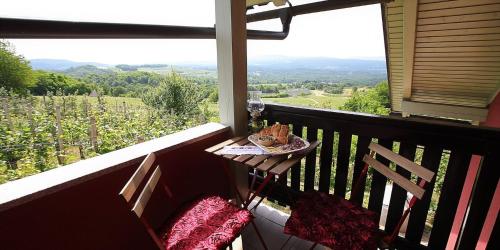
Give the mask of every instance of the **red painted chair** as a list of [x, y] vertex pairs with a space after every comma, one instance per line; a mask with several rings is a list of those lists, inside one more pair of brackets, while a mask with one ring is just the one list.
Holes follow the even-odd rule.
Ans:
[[157, 166], [138, 197], [135, 203], [131, 202], [132, 198], [145, 177], [155, 162], [156, 157], [154, 153], [150, 153], [145, 159], [121, 191], [120, 194], [131, 208], [131, 211], [139, 218], [158, 247], [160, 249], [222, 249], [226, 247], [230, 247], [232, 243], [239, 235], [245, 226], [249, 224], [253, 225], [262, 244], [267, 249], [258, 230], [253, 220], [253, 215], [247, 210], [239, 208], [218, 196], [207, 196], [203, 197], [184, 205], [177, 213], [166, 221], [160, 229], [155, 230], [147, 219], [143, 217], [143, 213], [152, 194], [159, 182], [168, 196], [173, 197], [172, 193], [167, 185], [161, 181], [161, 168]]
[[[314, 242], [311, 248], [312, 250], [318, 243], [334, 249], [364, 249], [389, 248], [398, 234], [401, 226], [417, 200], [422, 198], [425, 192], [424, 188], [427, 182], [431, 181], [434, 176], [433, 172], [375, 143], [371, 143], [369, 147], [371, 151], [369, 155], [365, 155], [363, 159], [365, 165], [353, 190], [350, 197], [355, 197], [361, 186], [364, 185], [361, 181], [366, 175], [370, 166], [413, 195], [408, 207], [403, 214], [391, 235], [383, 235], [378, 229], [379, 215], [357, 204], [342, 197], [319, 192], [308, 192], [302, 195], [293, 207], [291, 215], [285, 224], [284, 233]], [[422, 178], [418, 185], [395, 172], [375, 159], [374, 154], [378, 154]]]

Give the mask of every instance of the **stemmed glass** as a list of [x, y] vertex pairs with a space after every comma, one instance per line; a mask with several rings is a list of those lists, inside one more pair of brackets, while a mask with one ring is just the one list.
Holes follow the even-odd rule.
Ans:
[[261, 98], [261, 92], [259, 91], [249, 91], [247, 101], [247, 110], [249, 111], [252, 118], [249, 124], [249, 128], [250, 132], [255, 133], [259, 131], [263, 128], [263, 121], [259, 119], [260, 116], [265, 107], [264, 103]]

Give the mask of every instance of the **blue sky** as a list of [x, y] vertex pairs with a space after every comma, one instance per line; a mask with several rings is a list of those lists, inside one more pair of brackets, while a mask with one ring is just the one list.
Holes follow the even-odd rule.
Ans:
[[[250, 59], [264, 56], [277, 55], [300, 57], [372, 58], [381, 58], [385, 56], [380, 6], [379, 4], [293, 17], [289, 37], [283, 41], [248, 41], [248, 55]], [[46, 0], [42, 1], [32, 0], [0, 0], [0, 17], [13, 17], [84, 21], [119, 22], [198, 26], [213, 26], [215, 19], [214, 0], [105, 0], [68, 1], [60, 0]], [[124, 63], [131, 64], [155, 63], [204, 62], [216, 62], [216, 47], [215, 40], [50, 40], [39, 39], [33, 40], [11, 39], [18, 53], [23, 54], [27, 59], [44, 58], [66, 59], [75, 61], [98, 62], [112, 64]], [[277, 20], [249, 24], [249, 29], [280, 30], [282, 24]], [[258, 8], [255, 12], [275, 8], [271, 5]], [[311, 2], [306, 0], [290, 1], [295, 5]]]

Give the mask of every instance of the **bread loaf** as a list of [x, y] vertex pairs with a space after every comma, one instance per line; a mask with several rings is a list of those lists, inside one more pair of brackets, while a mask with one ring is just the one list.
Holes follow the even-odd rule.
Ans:
[[278, 137], [280, 132], [281, 126], [280, 124], [274, 124], [271, 128], [272, 136], [276, 137], [274, 138]]
[[272, 127], [267, 127], [263, 129], [262, 129], [259, 134], [261, 136], [270, 136], [272, 135], [271, 128]]

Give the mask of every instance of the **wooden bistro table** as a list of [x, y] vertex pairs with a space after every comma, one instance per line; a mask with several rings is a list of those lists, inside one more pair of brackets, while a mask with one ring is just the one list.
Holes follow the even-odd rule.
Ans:
[[[235, 190], [238, 197], [242, 202], [243, 207], [247, 209], [250, 204], [264, 189], [275, 176], [278, 176], [278, 178], [286, 180], [288, 170], [297, 164], [321, 143], [318, 141], [311, 141], [309, 147], [296, 153], [291, 154], [275, 155], [224, 155], [220, 153], [225, 146], [237, 146], [254, 145], [245, 137], [234, 137], [204, 150], [207, 152], [223, 158], [232, 163], [237, 167], [244, 167], [253, 169], [254, 173], [248, 194], [244, 200], [238, 191], [233, 174], [229, 169], [228, 165], [224, 164], [225, 170], [231, 180], [231, 184]], [[255, 190], [252, 195], [257, 174], [257, 170], [266, 173], [266, 177]], [[255, 209], [266, 196], [262, 196], [252, 209]], [[274, 185], [271, 185], [267, 193], [271, 192]]]

